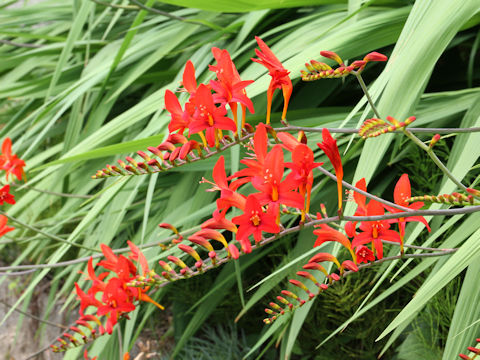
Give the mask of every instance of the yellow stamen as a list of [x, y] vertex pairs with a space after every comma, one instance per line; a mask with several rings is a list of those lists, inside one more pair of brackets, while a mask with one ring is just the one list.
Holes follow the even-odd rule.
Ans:
[[201, 131], [197, 134], [201, 137], [204, 147], [206, 148], [208, 147], [206, 139], [204, 134], [203, 131]]

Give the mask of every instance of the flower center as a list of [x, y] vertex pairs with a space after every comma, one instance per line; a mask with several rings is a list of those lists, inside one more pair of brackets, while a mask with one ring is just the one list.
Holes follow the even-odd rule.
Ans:
[[252, 211], [252, 216], [250, 217], [250, 221], [252, 222], [254, 226], [259, 226], [261, 220], [258, 214], [258, 211]]
[[213, 126], [214, 125], [214, 121], [212, 116], [209, 114], [208, 117], [208, 122], [209, 126]]

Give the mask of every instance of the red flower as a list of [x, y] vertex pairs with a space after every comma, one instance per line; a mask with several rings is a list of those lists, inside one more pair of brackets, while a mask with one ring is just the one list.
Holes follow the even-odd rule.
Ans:
[[237, 106], [237, 102], [249, 109], [250, 113], [254, 113], [253, 104], [246, 94], [245, 87], [254, 82], [253, 80], [242, 81], [238, 72], [227, 50], [221, 50], [216, 47], [212, 48], [212, 52], [217, 62], [216, 66], [209, 65], [209, 69], [217, 74], [218, 81], [212, 79], [209, 84], [216, 93], [213, 95], [214, 101], [225, 105], [228, 103], [232, 110], [233, 115], [236, 119]]
[[232, 232], [236, 232], [237, 228], [234, 223], [227, 219], [225, 217], [226, 210], [225, 210], [221, 212], [218, 209], [213, 212], [212, 217], [212, 218], [205, 221], [201, 226], [202, 229], [208, 228], [209, 229], [224, 229]]
[[[371, 242], [378, 259], [383, 258], [383, 245], [382, 240], [387, 240], [401, 243], [400, 235], [395, 231], [389, 230], [390, 226], [389, 222], [386, 220], [379, 220], [377, 221], [363, 221], [359, 229], [363, 231], [354, 237], [352, 246], [356, 247]], [[381, 203], [371, 199], [367, 207], [367, 216], [371, 216], [384, 215], [384, 209]]]
[[253, 61], [261, 64], [267, 68], [271, 77], [272, 77], [267, 93], [267, 110], [266, 123], [269, 124], [270, 122], [271, 107], [273, 94], [276, 89], [282, 89], [284, 100], [284, 105], [282, 115], [282, 120], [286, 119], [286, 114], [290, 97], [293, 89], [292, 83], [288, 75], [289, 71], [286, 70], [278, 59], [267, 45], [257, 36], [255, 38], [261, 50], [255, 49], [255, 52], [259, 59], [252, 58]]
[[183, 74], [183, 79], [182, 84], [187, 92], [192, 96], [194, 96], [197, 90], [197, 87], [194, 64], [190, 61], [192, 60], [188, 60], [185, 66]]
[[0, 237], [11, 231], [12, 231], [16, 228], [7, 226], [7, 222], [8, 220], [6, 216], [2, 215], [0, 215]]
[[[84, 310], [91, 306], [97, 308], [97, 316], [107, 316], [106, 331], [111, 334], [114, 326], [117, 322], [119, 317], [124, 316], [129, 312], [135, 309], [134, 301], [143, 301], [152, 303], [161, 309], [164, 307], [150, 298], [146, 293], [150, 287], [135, 287], [127, 285], [138, 277], [136, 267], [131, 260], [121, 255], [117, 256], [108, 245], [101, 244], [102, 251], [106, 259], [100, 261], [97, 265], [101, 266], [108, 270], [112, 271], [119, 277], [111, 277], [106, 281], [104, 281], [110, 273], [104, 272], [98, 276], [95, 273], [93, 266], [93, 261], [91, 257], [87, 265], [88, 272], [87, 280], [92, 281], [92, 285], [86, 295], [76, 282], [75, 285], [77, 294], [81, 302], [80, 307], [80, 315], [84, 316]], [[143, 276], [149, 272], [148, 264], [145, 257], [137, 247], [132, 243], [128, 242], [132, 253], [129, 257], [139, 262], [142, 268]], [[96, 295], [101, 292], [101, 297]]]
[[236, 188], [246, 183], [250, 183], [254, 176], [262, 176], [265, 161], [268, 151], [268, 139], [266, 129], [264, 124], [260, 122], [257, 126], [253, 139], [253, 146], [254, 154], [252, 154], [252, 158], [245, 158], [239, 161], [243, 164], [247, 166], [247, 168], [241, 169], [228, 178], [233, 178], [237, 177], [240, 178], [232, 182], [232, 185]]
[[[325, 242], [332, 241], [338, 242], [348, 249], [351, 255], [354, 262], [356, 262], [355, 255], [352, 249], [352, 245], [349, 239], [342, 233], [334, 229], [326, 224], [321, 224], [314, 227], [320, 227], [320, 229], [313, 230], [313, 234], [317, 236], [314, 246], [315, 247], [319, 246]], [[320, 214], [317, 214], [317, 219], [321, 218]]]
[[179, 130], [179, 134], [183, 134], [184, 130], [189, 127], [189, 124], [191, 120], [191, 115], [188, 111], [184, 111], [181, 106], [175, 94], [169, 90], [166, 90], [165, 95], [165, 109], [169, 112], [171, 116], [171, 120], [168, 126], [170, 133], [174, 131]]
[[310, 205], [311, 191], [313, 184], [313, 169], [324, 164], [322, 163], [314, 163], [314, 156], [313, 152], [307, 145], [300, 143], [292, 151], [292, 163], [287, 163], [284, 165], [292, 170], [288, 177], [294, 180], [298, 185], [300, 195], [306, 199], [305, 212], [309, 212]]
[[25, 179], [25, 173], [23, 167], [25, 166], [25, 162], [17, 157], [17, 155], [11, 153], [11, 147], [12, 143], [10, 138], [7, 137], [4, 141], [2, 145], [2, 154], [0, 154], [0, 169], [6, 170], [6, 178], [8, 182], [9, 174], [15, 175], [19, 181], [24, 177]]
[[297, 188], [297, 182], [291, 178], [287, 177], [283, 182], [282, 180], [284, 172], [284, 161], [282, 149], [280, 145], [275, 145], [272, 150], [268, 153], [266, 157], [262, 176], [255, 176], [252, 180], [252, 185], [262, 193], [255, 194], [255, 196], [261, 205], [265, 205], [274, 206], [275, 211], [278, 211], [280, 204], [300, 209], [304, 209], [304, 197], [293, 190]]
[[322, 135], [323, 139], [322, 143], [316, 143], [322, 149], [329, 159], [332, 164], [334, 168], [337, 179], [338, 203], [339, 212], [343, 211], [342, 210], [342, 188], [343, 172], [343, 168], [337, 144], [337, 141], [333, 139], [328, 129], [324, 128], [322, 131]]
[[[424, 202], [418, 202], [410, 203], [405, 201], [411, 197], [411, 187], [409, 179], [407, 174], [403, 174], [398, 181], [395, 187], [394, 192], [394, 200], [395, 204], [410, 208], [410, 209], [417, 210], [424, 206]], [[421, 222], [427, 227], [428, 231], [431, 231], [427, 221], [423, 216], [411, 216], [403, 218], [389, 220], [390, 223], [398, 223], [399, 227], [401, 242], [401, 251], [403, 254], [403, 241], [404, 239], [406, 222]], [[388, 206], [389, 205], [384, 205], [385, 208], [392, 213], [399, 213], [404, 211]]]
[[195, 96], [195, 103], [196, 109], [191, 122], [189, 125], [189, 134], [199, 133], [201, 131], [206, 130], [206, 137], [208, 144], [208, 146], [213, 147], [219, 143], [218, 129], [236, 131], [236, 125], [232, 119], [225, 117], [227, 112], [225, 106], [215, 107], [212, 94], [206, 85], [201, 84], [198, 89]]
[[358, 264], [363, 263], [361, 262], [367, 263], [371, 261], [375, 261], [375, 257], [372, 251], [367, 247], [363, 245], [357, 247], [355, 252], [357, 261]]
[[[208, 191], [213, 191], [220, 190], [221, 192], [220, 199], [217, 200], [217, 206], [219, 210], [227, 209], [233, 206], [243, 210], [245, 206], [245, 197], [239, 193], [236, 192], [234, 187], [230, 184], [229, 186], [225, 171], [225, 160], [222, 154], [217, 161], [212, 174], [214, 182], [210, 184], [214, 185], [214, 187]], [[203, 182], [210, 182], [204, 179]]]
[[[353, 193], [354, 200], [357, 204], [357, 208], [353, 216], [362, 216], [366, 215], [367, 211], [366, 200], [366, 196], [355, 191]], [[356, 234], [356, 228], [357, 222], [348, 221], [345, 225], [345, 229], [346, 233], [349, 237], [354, 237]], [[367, 191], [366, 183], [365, 178], [361, 178], [354, 186], [361, 190]]]
[[10, 187], [11, 186], [7, 184], [7, 185], [0, 189], [0, 205], [3, 205], [5, 201], [6, 202], [10, 204], [15, 204], [15, 202], [14, 195], [13, 195], [9, 193]]
[[236, 236], [237, 240], [241, 241], [243, 248], [243, 242], [247, 241], [249, 242], [248, 238], [252, 233], [256, 242], [260, 242], [262, 231], [270, 233], [278, 233], [280, 229], [276, 222], [276, 215], [269, 206], [268, 210], [265, 214], [259, 202], [254, 195], [248, 195], [243, 215], [235, 217], [231, 220], [235, 223], [239, 225], [239, 227]]

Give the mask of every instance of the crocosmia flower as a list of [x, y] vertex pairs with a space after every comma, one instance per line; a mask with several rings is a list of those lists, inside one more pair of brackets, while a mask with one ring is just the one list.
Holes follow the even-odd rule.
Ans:
[[10, 194], [10, 187], [8, 184], [6, 185], [0, 189], [0, 205], [3, 205], [4, 203], [5, 202], [11, 204], [15, 204], [15, 202], [14, 195]]
[[265, 66], [268, 70], [269, 74], [272, 78], [267, 93], [267, 110], [266, 123], [270, 124], [271, 108], [272, 100], [275, 89], [282, 89], [284, 100], [284, 105], [282, 115], [282, 120], [286, 119], [286, 114], [293, 87], [290, 77], [288, 76], [290, 72], [284, 68], [282, 64], [271, 50], [265, 43], [265, 42], [257, 36], [255, 38], [260, 49], [261, 50], [255, 49], [255, 52], [259, 59], [252, 58], [252, 60]]
[[12, 154], [11, 149], [12, 144], [11, 139], [7, 137], [4, 141], [1, 148], [2, 152], [0, 155], [0, 169], [6, 171], [6, 177], [7, 181], [10, 174], [15, 175], [19, 181], [24, 177], [25, 177], [25, 173], [23, 167], [25, 166], [25, 162], [18, 158], [16, 154]]
[[278, 233], [280, 229], [276, 222], [276, 215], [270, 206], [265, 213], [259, 202], [254, 195], [250, 195], [247, 197], [244, 214], [233, 218], [232, 221], [239, 225], [236, 237], [241, 243], [243, 249], [245, 241], [249, 243], [248, 237], [253, 234], [255, 242], [259, 242], [261, 239], [262, 232], [273, 233]]

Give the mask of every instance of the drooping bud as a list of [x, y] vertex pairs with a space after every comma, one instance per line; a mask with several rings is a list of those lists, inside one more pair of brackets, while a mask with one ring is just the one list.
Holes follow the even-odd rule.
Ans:
[[177, 228], [172, 225], [168, 223], [161, 223], [158, 225], [161, 229], [162, 228], [168, 229], [172, 231], [177, 235], [179, 235], [179, 233], [177, 229]]
[[181, 267], [182, 270], [190, 270], [186, 264], [180, 259], [177, 257], [173, 256], [169, 255], [171, 256], [167, 256], [167, 259], [178, 266]]
[[345, 260], [342, 264], [342, 268], [345, 269], [347, 269], [351, 271], [356, 272], [359, 270], [357, 265], [353, 262], [349, 260]]
[[439, 134], [435, 134], [432, 138], [429, 145], [429, 148], [433, 148], [437, 142], [441, 139], [441, 135]]
[[239, 258], [239, 251], [235, 244], [229, 244], [228, 247], [229, 257], [230, 257], [236, 260], [237, 259]]
[[295, 274], [297, 275], [305, 278], [311, 280], [314, 284], [318, 286], [318, 281], [311, 273], [304, 271], [299, 271]]
[[343, 60], [341, 59], [339, 55], [332, 51], [321, 51], [320, 54], [322, 56], [331, 59], [335, 61], [340, 65], [343, 65]]
[[383, 62], [388, 60], [387, 56], [377, 52], [371, 52], [364, 57], [363, 61], [367, 61], [365, 62], [372, 61], [381, 61]]
[[303, 269], [310, 270], [316, 270], [320, 271], [326, 275], [324, 276], [328, 276], [329, 275], [325, 268], [321, 265], [315, 262], [310, 262], [304, 265], [303, 264]]
[[191, 256], [197, 261], [201, 261], [201, 259], [198, 253], [191, 247], [187, 245], [183, 244], [179, 244], [178, 247], [181, 250]]

